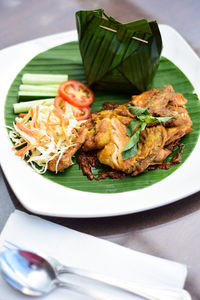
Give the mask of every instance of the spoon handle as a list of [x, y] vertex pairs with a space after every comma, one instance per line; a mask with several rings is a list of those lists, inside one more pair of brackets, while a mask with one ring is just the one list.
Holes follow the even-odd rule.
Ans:
[[78, 292], [78, 293], [86, 295], [94, 299], [103, 300], [118, 300], [121, 298], [115, 296], [110, 293], [105, 292], [107, 291], [101, 290], [99, 291], [92, 286], [88, 287], [84, 286], [82, 286], [69, 282], [57, 280], [56, 283], [56, 287], [61, 288], [65, 288], [72, 291]]
[[154, 300], [191, 300], [191, 297], [187, 291], [183, 289], [173, 288], [159, 287], [147, 285], [139, 283], [135, 283], [131, 281], [130, 283], [121, 282], [121, 281], [107, 277], [103, 275], [97, 274], [77, 268], [60, 265], [57, 270], [58, 274], [67, 273], [73, 274], [82, 277], [97, 281], [102, 283], [113, 288], [120, 290], [133, 295], [137, 295], [143, 297], [143, 299]]

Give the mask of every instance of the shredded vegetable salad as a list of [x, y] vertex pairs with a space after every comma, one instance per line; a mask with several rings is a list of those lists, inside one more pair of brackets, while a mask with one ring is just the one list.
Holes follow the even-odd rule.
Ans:
[[33, 169], [37, 172], [41, 174], [45, 173], [48, 167], [48, 162], [58, 156], [57, 166], [64, 152], [70, 147], [74, 146], [74, 141], [80, 126], [83, 121], [77, 121], [73, 114], [72, 107], [66, 103], [64, 109], [56, 107], [54, 104], [48, 106], [44, 101], [42, 104], [31, 107], [27, 114], [21, 114], [16, 118], [16, 122], [10, 127], [9, 136], [14, 144], [13, 150], [16, 150], [15, 154], [30, 163]]

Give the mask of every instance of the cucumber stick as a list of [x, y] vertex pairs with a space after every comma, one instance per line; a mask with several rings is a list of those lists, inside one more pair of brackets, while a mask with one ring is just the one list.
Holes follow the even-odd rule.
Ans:
[[22, 83], [28, 85], [50, 85], [59, 84], [63, 82], [64, 81], [68, 80], [68, 75], [66, 74], [58, 74], [60, 75], [54, 74], [31, 74], [27, 73], [22, 76]]
[[37, 105], [39, 105], [43, 103], [45, 100], [45, 104], [48, 105], [52, 105], [54, 102], [54, 98], [49, 98], [51, 99], [44, 99], [29, 101], [17, 103], [13, 104], [14, 113], [16, 114], [23, 113], [27, 113], [31, 107], [33, 107]]
[[22, 84], [24, 85], [20, 85], [18, 95], [19, 100], [22, 101], [27, 101], [35, 99], [40, 99], [50, 97], [54, 97], [58, 95], [58, 91], [59, 85], [26, 85]]
[[22, 84], [21, 86], [20, 84], [19, 91], [36, 92], [53, 92], [57, 93], [58, 89], [60, 85], [59, 84], [55, 85], [26, 85]]
[[22, 84], [20, 85], [18, 95], [19, 101], [29, 101], [35, 99], [43, 99], [47, 98], [56, 97], [58, 94], [58, 89], [61, 83], [64, 81], [68, 80], [68, 75], [66, 74], [35, 74], [25, 73], [22, 77]]
[[29, 101], [35, 99], [35, 100], [38, 99], [42, 99], [56, 97], [58, 95], [57, 91], [55, 92], [40, 92], [34, 91], [36, 92], [30, 91], [19, 91], [18, 94], [19, 101]]

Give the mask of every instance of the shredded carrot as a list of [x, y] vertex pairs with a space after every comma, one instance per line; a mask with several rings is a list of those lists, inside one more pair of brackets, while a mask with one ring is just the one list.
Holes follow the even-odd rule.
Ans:
[[33, 123], [33, 127], [37, 128], [38, 127], [38, 123], [37, 120], [38, 122], [39, 110], [39, 105], [36, 106], [35, 115], [34, 122]]
[[45, 137], [47, 136], [44, 135], [40, 137], [32, 144], [26, 144], [28, 145], [23, 148], [19, 150], [14, 154], [21, 157], [23, 159], [25, 155], [28, 151], [38, 147], [39, 146], [45, 146], [48, 142], [49, 141], [44, 142], [46, 141], [41, 142], [41, 140]]
[[63, 113], [64, 112], [60, 110], [62, 109], [54, 108], [53, 111], [56, 116], [60, 119], [62, 119]]
[[63, 116], [62, 119], [62, 121], [66, 127], [67, 126], [69, 125], [69, 119]]
[[49, 123], [48, 126], [56, 126], [61, 124], [58, 122], [54, 122], [56, 123]]
[[[52, 124], [48, 122], [50, 122], [50, 117], [52, 113], [51, 110], [48, 115], [46, 125], [45, 123], [46, 127], [46, 130], [47, 134], [54, 138], [55, 143], [57, 143], [57, 137], [55, 133], [52, 128], [48, 127]], [[58, 124], [60, 124], [59, 122]]]
[[28, 114], [26, 113], [21, 113], [17, 116], [22, 117], [24, 117]]
[[50, 133], [51, 132], [55, 142], [56, 144], [58, 141], [56, 134], [51, 127]]
[[22, 123], [26, 123], [29, 119], [31, 115], [29, 111], [22, 119], [20, 122]]
[[33, 136], [31, 135], [33, 135], [33, 131], [25, 126], [22, 122], [16, 122], [16, 126], [21, 130], [23, 131], [29, 135]]
[[25, 141], [19, 144], [16, 144], [16, 145], [12, 147], [12, 151], [13, 150], [17, 148], [22, 146], [23, 145], [27, 144], [27, 141]]
[[32, 106], [30, 110], [31, 117], [33, 120], [34, 112]]
[[41, 140], [48, 137], [45, 136], [47, 135], [44, 135], [39, 138], [37, 140], [34, 144], [38, 144], [38, 146], [45, 146], [49, 141], [48, 140], [44, 141]]
[[48, 124], [50, 120], [50, 117], [52, 113], [51, 110], [48, 114], [47, 123]]
[[47, 134], [53, 138], [55, 143], [57, 143], [57, 138], [56, 134], [52, 128], [53, 127], [48, 127], [47, 130]]
[[25, 147], [21, 149], [16, 152], [15, 153], [16, 156], [21, 156], [22, 160], [23, 159], [25, 155], [28, 150], [29, 145], [25, 146]]
[[[64, 137], [64, 144], [70, 146], [70, 138], [67, 133], [67, 128], [70, 123], [68, 119], [65, 114], [65, 103], [57, 103], [58, 105], [52, 111], [44, 110], [44, 117], [42, 113], [41, 118], [40, 117], [40, 106], [36, 105], [34, 108], [30, 108], [29, 112], [26, 114], [19, 114], [20, 119], [16, 120], [16, 127], [28, 135], [27, 138], [23, 137], [24, 141], [19, 144], [17, 144], [11, 149], [15, 150], [15, 155], [20, 157], [23, 159], [32, 149], [33, 153], [30, 152], [30, 155], [39, 155], [33, 152], [38, 149], [40, 153], [40, 148], [37, 147], [44, 147], [48, 149], [48, 145], [53, 141], [56, 145], [60, 139], [61, 144]], [[78, 136], [78, 132], [74, 129], [71, 129], [74, 135]], [[58, 128], [54, 126], [61, 126]], [[31, 140], [29, 142], [29, 135]], [[43, 104], [46, 102], [44, 100]]]
[[72, 131], [77, 137], [78, 135], [78, 133], [73, 127]]
[[46, 131], [47, 129], [48, 131], [50, 118], [51, 114], [51, 110], [48, 114], [47, 120], [45, 126], [46, 124]]
[[62, 125], [62, 129], [65, 137], [66, 143], [67, 145], [71, 145], [70, 144], [68, 137], [66, 133], [66, 129], [65, 131], [66, 127], [65, 129], [65, 123], [63, 119]]

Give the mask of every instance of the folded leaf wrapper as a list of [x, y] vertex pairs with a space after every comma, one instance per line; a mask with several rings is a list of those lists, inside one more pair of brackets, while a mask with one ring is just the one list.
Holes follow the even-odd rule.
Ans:
[[[125, 24], [121, 24], [111, 17], [106, 16], [102, 9], [90, 11], [77, 11], [76, 16], [77, 27], [79, 42], [79, 46], [82, 58], [88, 85], [101, 90], [107, 90], [129, 92], [141, 92], [147, 90], [148, 86], [152, 81], [160, 62], [160, 56], [162, 48], [162, 41], [159, 29], [156, 21], [149, 22], [145, 19]], [[139, 38], [148, 42], [148, 43], [131, 38], [134, 37]], [[115, 31], [110, 31], [99, 26], [103, 26]]]

